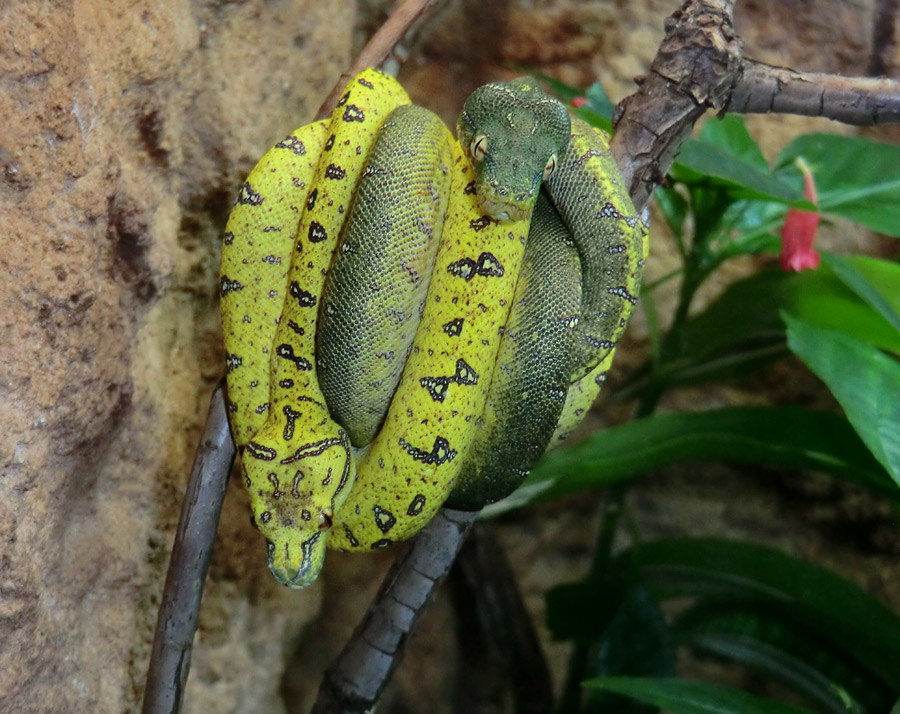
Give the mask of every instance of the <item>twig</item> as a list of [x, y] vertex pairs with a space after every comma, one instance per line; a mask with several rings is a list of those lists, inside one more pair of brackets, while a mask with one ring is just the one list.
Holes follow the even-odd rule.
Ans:
[[744, 60], [742, 76], [725, 108], [726, 112], [755, 113], [775, 112], [827, 118], [853, 125], [873, 125], [900, 122], [900, 82], [885, 78], [846, 77], [838, 75], [800, 72], [789, 68], [771, 66], [760, 62]]
[[371, 67], [380, 67], [385, 61], [413, 24], [417, 21], [423, 22], [443, 0], [404, 0], [372, 37], [351, 65], [341, 76], [329, 95], [322, 104], [315, 119], [322, 119], [328, 117], [340, 98], [341, 91], [354, 76], [364, 69]]
[[444, 508], [435, 517], [406, 548], [392, 567], [372, 605], [348, 643], [326, 672], [312, 714], [355, 714], [369, 711], [378, 699], [398, 663], [407, 639], [438, 584], [448, 572], [468, 531], [478, 514]]
[[221, 383], [212, 394], [206, 425], [195, 458], [182, 507], [157, 622], [142, 707], [142, 714], [176, 714], [180, 710], [189, 669], [192, 648], [203, 587], [211, 556], [219, 517], [235, 452], [224, 405], [223, 388]]

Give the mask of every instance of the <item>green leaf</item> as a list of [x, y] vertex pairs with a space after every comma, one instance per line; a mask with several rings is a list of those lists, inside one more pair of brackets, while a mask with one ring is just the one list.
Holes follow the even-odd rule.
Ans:
[[803, 622], [779, 603], [758, 599], [745, 600], [731, 597], [727, 600], [702, 599], [676, 619], [673, 627], [680, 641], [691, 646], [700, 652], [743, 665], [785, 685], [833, 714], [862, 714], [868, 711], [886, 711], [896, 695], [838, 647], [819, 636], [818, 632], [805, 627]]
[[696, 183], [708, 177], [717, 184], [730, 189], [740, 198], [753, 198], [780, 202], [792, 206], [808, 209], [815, 209], [803, 196], [801, 190], [773, 174], [765, 167], [761, 167], [741, 156], [734, 155], [725, 149], [696, 139], [688, 139], [681, 146], [673, 172], [674, 179], [689, 183]]
[[900, 264], [867, 257], [845, 258], [822, 252], [822, 261], [839, 279], [887, 321], [896, 331], [900, 334]]
[[785, 314], [789, 348], [809, 366], [811, 370], [827, 384], [862, 440], [895, 481], [900, 485], [900, 364], [873, 347], [840, 333], [811, 325]]
[[765, 599], [777, 604], [783, 612], [854, 658], [896, 693], [900, 684], [900, 618], [852, 582], [811, 563], [770, 548], [749, 543], [709, 538], [678, 538], [642, 544], [622, 554], [612, 566], [628, 571], [638, 567], [641, 580], [647, 584], [658, 598], [706, 597], [749, 598]]
[[812, 172], [817, 189], [819, 209], [824, 213], [846, 218], [890, 236], [900, 237], [900, 173], [897, 169], [900, 164], [900, 147], [866, 139], [825, 134], [806, 134], [792, 141], [779, 155], [776, 165], [783, 168], [776, 172], [781, 177], [799, 173], [792, 165], [796, 157], [803, 157]]
[[588, 87], [584, 95], [588, 101], [586, 108], [607, 120], [611, 121], [615, 110], [615, 105], [610, 99], [602, 86], [599, 82], [596, 82]]
[[484, 508], [484, 515], [491, 516], [530, 503], [635, 477], [675, 463], [703, 463], [723, 461], [822, 471], [897, 498], [897, 488], [848, 423], [837, 414], [787, 407], [736, 407], [689, 414], [672, 413], [655, 415], [592, 434], [583, 441], [569, 449], [554, 451], [546, 455], [519, 490], [506, 499]]
[[621, 677], [605, 677], [585, 682], [584, 687], [621, 694], [653, 705], [673, 714], [814, 714], [810, 710], [804, 709], [774, 700], [765, 698], [727, 687], [698, 681], [670, 678], [657, 679]]
[[[645, 588], [638, 585], [630, 590], [607, 628], [597, 643], [592, 672], [593, 676], [621, 675], [636, 676], [671, 676], [675, 674], [676, 656], [675, 641], [658, 605]], [[648, 709], [616, 695], [597, 692], [590, 695], [585, 709], [589, 712], [607, 712], [614, 711], [623, 714], [630, 712], [644, 712]]]
[[721, 118], [712, 118], [705, 122], [700, 132], [700, 138], [702, 142], [721, 149], [753, 166], [757, 169], [768, 172], [769, 168], [760, 148], [747, 130], [745, 121], [741, 115], [729, 114]]

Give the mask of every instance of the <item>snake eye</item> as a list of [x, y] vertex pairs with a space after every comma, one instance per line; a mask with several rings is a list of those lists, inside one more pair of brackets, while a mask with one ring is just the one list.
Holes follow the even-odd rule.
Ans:
[[487, 152], [488, 143], [486, 135], [477, 135], [472, 141], [470, 147], [470, 151], [473, 161], [478, 162], [483, 161]]
[[333, 523], [333, 510], [330, 508], [326, 508], [319, 514], [318, 523], [318, 529], [321, 531], [326, 530], [331, 528]]
[[543, 179], [545, 180], [552, 174], [556, 167], [556, 155], [555, 153], [550, 156], [547, 163], [544, 168], [543, 173]]

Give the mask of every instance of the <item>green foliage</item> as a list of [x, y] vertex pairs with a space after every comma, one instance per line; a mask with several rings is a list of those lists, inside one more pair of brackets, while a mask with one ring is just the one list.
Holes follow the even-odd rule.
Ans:
[[[485, 510], [494, 513], [590, 488], [609, 487], [602, 533], [589, 574], [582, 581], [558, 585], [547, 594], [547, 624], [555, 637], [575, 645], [561, 712], [767, 713], [900, 714], [900, 617], [851, 582], [815, 564], [760, 544], [685, 537], [644, 543], [633, 533], [633, 545], [613, 556], [628, 481], [672, 464], [723, 461], [765, 467], [765, 476], [778, 479], [787, 471], [817, 471], [866, 489], [900, 509], [900, 262], [868, 257], [821, 254], [820, 268], [786, 273], [773, 262], [727, 288], [701, 311], [693, 309], [696, 292], [719, 266], [737, 256], [772, 256], [782, 250], [780, 234], [788, 211], [818, 211], [826, 222], [851, 221], [891, 237], [900, 237], [900, 148], [862, 139], [811, 133], [791, 141], [771, 168], [738, 116], [708, 121], [697, 137], [684, 143], [665, 186], [656, 190], [655, 201], [676, 243], [682, 266], [655, 285], [645, 285], [642, 297], [650, 330], [650, 359], [627, 378], [614, 398], [637, 400], [637, 419], [591, 435], [574, 447], [551, 452], [512, 497]], [[653, 414], [662, 395], [678, 387], [740, 378], [794, 355], [822, 380], [841, 410], [826, 411], [780, 405], [716, 409], [692, 413]], [[766, 696], [675, 676], [678, 656], [685, 651], [752, 672]], [[579, 111], [591, 122], [611, 115], [612, 105], [597, 85], [584, 92], [557, 85], [563, 99], [586, 98]], [[677, 277], [681, 286], [671, 325], [663, 333], [655, 311], [654, 288]], [[816, 204], [805, 198], [798, 158], [809, 170], [815, 182]]]

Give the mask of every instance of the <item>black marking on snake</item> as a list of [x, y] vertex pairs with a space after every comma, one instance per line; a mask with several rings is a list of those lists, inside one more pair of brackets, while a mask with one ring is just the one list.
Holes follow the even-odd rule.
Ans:
[[626, 224], [629, 228], [633, 228], [637, 225], [638, 219], [636, 216], [626, 216], [625, 219]]
[[323, 147], [324, 151], [329, 151], [333, 148], [336, 138], [335, 134], [331, 134], [325, 143]]
[[260, 514], [260, 522], [264, 524], [268, 523], [271, 519], [271, 512], [267, 511], [265, 511]]
[[548, 391], [548, 395], [551, 400], [558, 403], [563, 404], [565, 403], [566, 395], [566, 390], [558, 388], [552, 388]]
[[242, 365], [242, 359], [239, 355], [233, 354], [228, 354], [226, 358], [226, 372], [230, 373], [237, 368]]
[[626, 287], [622, 286], [617, 287], [608, 289], [608, 293], [622, 298], [629, 302], [630, 304], [635, 305], [637, 302], [637, 298], [629, 293]]
[[363, 78], [359, 78], [358, 80], [357, 78], [357, 83], [365, 87], [370, 89], [374, 89], [374, 85], [370, 82], [367, 80]]
[[469, 282], [476, 275], [487, 277], [502, 277], [504, 274], [504, 268], [497, 258], [491, 252], [482, 252], [477, 260], [467, 257], [454, 262], [448, 266], [448, 272]]
[[442, 325], [442, 329], [447, 335], [452, 337], [459, 336], [461, 333], [464, 322], [464, 318], [456, 318]]
[[269, 402], [264, 402], [256, 407], [254, 411], [258, 414], [262, 414], [268, 411], [270, 406]]
[[611, 255], [615, 255], [625, 253], [627, 249], [625, 245], [621, 244], [611, 245], [607, 247], [607, 252]]
[[606, 380], [608, 372], [604, 371], [599, 373], [595, 377], [595, 382], [598, 386], [602, 387]]
[[326, 169], [324, 173], [325, 178], [336, 180], [341, 180], [345, 178], [346, 172], [344, 169], [332, 163]]
[[223, 240], [224, 245], [232, 245], [234, 238], [234, 232], [226, 231], [224, 235]]
[[399, 445], [414, 459], [423, 463], [428, 464], [440, 465], [450, 461], [457, 455], [457, 451], [450, 448], [449, 442], [443, 437], [437, 436], [430, 452], [426, 451], [408, 443], [405, 439], [401, 438], [398, 441]]
[[301, 335], [305, 335], [305, 329], [301, 327], [293, 320], [289, 320], [287, 324], [290, 329], [296, 334]]
[[345, 105], [350, 96], [350, 92], [348, 91], [341, 97], [336, 106], [340, 107]]
[[342, 119], [345, 122], [365, 122], [365, 113], [361, 108], [352, 104], [347, 105], [343, 114]]
[[587, 336], [587, 340], [592, 346], [596, 348], [611, 349], [615, 347], [615, 343], [608, 340], [602, 339], [597, 338], [592, 336]]
[[293, 410], [290, 406], [285, 405], [282, 410], [286, 420], [285, 426], [283, 432], [283, 437], [286, 442], [292, 439], [294, 434], [296, 419], [301, 416], [301, 412]]
[[414, 516], [419, 515], [422, 511], [426, 502], [426, 497], [422, 494], [417, 494], [410, 503], [407, 510], [407, 516]]
[[396, 518], [391, 512], [376, 505], [373, 508], [375, 524], [383, 534], [387, 534], [396, 523]]
[[347, 539], [351, 546], [355, 547], [359, 547], [359, 542], [352, 532], [350, 528], [345, 524], [343, 524], [345, 535]]
[[[344, 462], [339, 483], [332, 493], [332, 499], [336, 498], [344, 489], [349, 479], [351, 468], [351, 455], [349, 438], [344, 430], [340, 429], [337, 437], [331, 437], [302, 445], [295, 453], [279, 461], [283, 466], [303, 459], [320, 455], [329, 449], [336, 446], [341, 447], [344, 452]], [[318, 404], [314, 399], [304, 399], [308, 401]]]
[[433, 401], [439, 402], [443, 402], [450, 382], [452, 378], [446, 377], [424, 377], [419, 380], [422, 387], [427, 390]]
[[597, 215], [598, 218], [609, 218], [620, 219], [624, 217], [612, 203], [606, 202], [600, 210]]
[[277, 346], [275, 352], [278, 357], [294, 363], [298, 370], [304, 371], [308, 371], [312, 370], [312, 365], [306, 358], [294, 354], [293, 347], [288, 344], [282, 344]]
[[481, 217], [470, 221], [470, 226], [476, 233], [488, 227], [491, 223], [490, 217], [486, 216]]
[[281, 258], [274, 255], [268, 255], [261, 258], [262, 262], [272, 265], [277, 265], [281, 264], [282, 260]]
[[287, 149], [296, 155], [306, 155], [306, 150], [305, 146], [301, 140], [293, 135], [290, 135], [275, 145], [275, 148], [280, 148]]
[[464, 189], [464, 194], [468, 195], [472, 195], [476, 193], [475, 181], [470, 181], [472, 182], [468, 183]]
[[377, 549], [381, 549], [392, 546], [393, 544], [395, 542], [388, 538], [384, 538], [377, 541], [372, 544], [370, 548], [373, 550]]
[[317, 300], [316, 296], [300, 287], [298, 281], [291, 281], [290, 286], [290, 295], [296, 299], [300, 307], [312, 307], [316, 305]]
[[300, 482], [306, 476], [301, 470], [297, 470], [294, 476], [292, 483], [291, 494], [294, 499], [299, 499], [301, 495], [298, 487]]
[[294, 385], [294, 380], [292, 379], [286, 378], [279, 381], [278, 384], [281, 388], [288, 389], [292, 388]]
[[273, 492], [272, 494], [275, 499], [278, 499], [286, 493], [280, 490], [279, 489], [279, 479], [275, 473], [270, 472], [268, 475], [268, 480], [273, 486]]
[[595, 149], [591, 149], [584, 154], [578, 157], [578, 159], [574, 162], [577, 164], [583, 164], [587, 162], [590, 158], [594, 157], [598, 157], [602, 158], [604, 154], [600, 151]]
[[236, 204], [257, 206], [262, 204], [264, 199], [259, 192], [255, 191], [249, 182], [245, 182], [242, 186], [236, 200]]
[[307, 522], [311, 520], [311, 512], [307, 509], [302, 509], [301, 514], [301, 518], [303, 521], [307, 521]]
[[220, 297], [224, 297], [229, 294], [243, 289], [244, 285], [238, 281], [229, 279], [227, 276], [223, 275], [220, 280], [219, 291]]
[[272, 461], [277, 457], [277, 453], [275, 449], [261, 445], [253, 441], [251, 441], [246, 444], [245, 452], [255, 459], [265, 461]]
[[321, 224], [316, 221], [311, 221], [308, 232], [308, 240], [312, 243], [318, 243], [327, 240], [328, 236], [326, 229]]
[[307, 196], [306, 206], [308, 210], [312, 210], [314, 208], [315, 204], [318, 194], [318, 189], [314, 188]]

